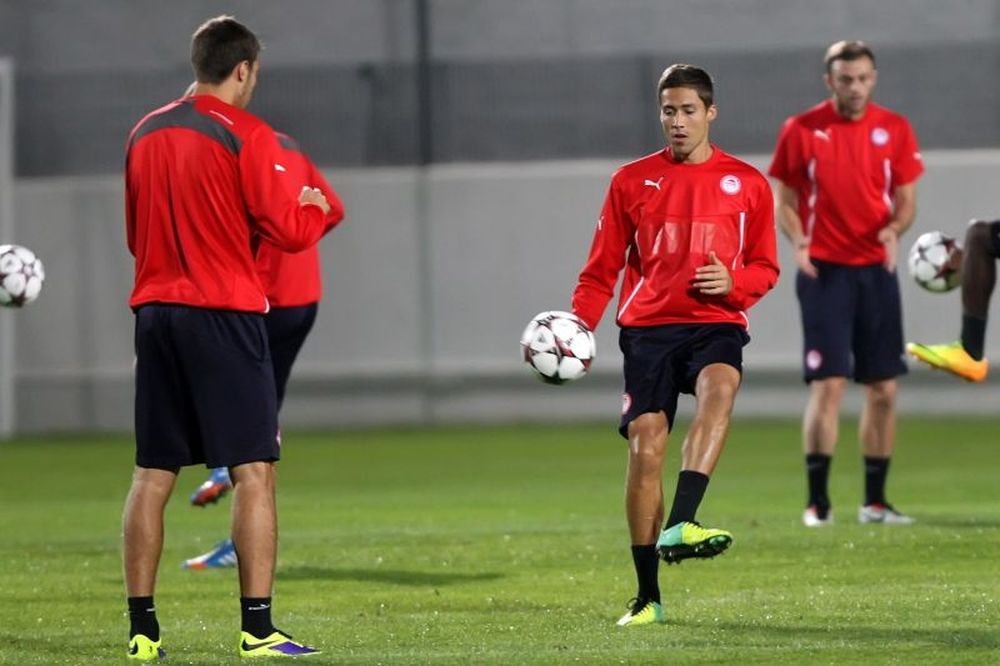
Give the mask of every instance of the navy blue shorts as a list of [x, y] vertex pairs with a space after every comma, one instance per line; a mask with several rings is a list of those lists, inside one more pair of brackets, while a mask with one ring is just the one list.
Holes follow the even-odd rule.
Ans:
[[676, 413], [679, 393], [694, 394], [696, 380], [702, 369], [711, 364], [722, 363], [732, 366], [742, 373], [742, 350], [750, 339], [744, 328], [734, 324], [676, 324], [652, 327], [623, 327], [620, 332], [619, 345], [624, 355], [624, 369], [625, 389], [619, 433], [626, 438], [629, 424], [641, 414], [662, 411], [666, 414], [668, 428], [672, 429]]
[[261, 461], [276, 461], [279, 457], [276, 396], [272, 366], [263, 316], [258, 314], [202, 309], [176, 305], [150, 304], [136, 310], [135, 338], [136, 366], [135, 426], [136, 434], [136, 465], [149, 468], [172, 469], [187, 465], [203, 463], [212, 468]]
[[278, 409], [280, 410], [284, 398], [286, 386], [295, 360], [315, 322], [318, 309], [317, 303], [311, 305], [277, 308], [272, 308], [264, 318], [273, 367]]
[[804, 341], [803, 368], [805, 381], [835, 377], [849, 377], [861, 383], [890, 379], [906, 373], [908, 368], [904, 362], [901, 302], [897, 275], [886, 270], [882, 265], [848, 266], [813, 260], [820, 274], [815, 279], [799, 272], [795, 281], [800, 307]]

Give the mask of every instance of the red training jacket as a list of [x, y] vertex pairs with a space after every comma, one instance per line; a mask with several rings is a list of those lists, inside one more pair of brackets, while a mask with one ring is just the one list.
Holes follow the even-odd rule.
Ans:
[[[613, 294], [620, 271], [625, 268], [616, 321], [620, 327], [637, 327], [687, 323], [731, 323], [749, 327], [745, 312], [775, 285], [779, 273], [776, 252], [773, 199], [767, 180], [754, 168], [713, 146], [712, 157], [700, 164], [674, 163], [668, 148], [623, 166], [613, 175], [587, 260], [572, 298], [572, 309], [593, 331]], [[733, 288], [726, 296], [705, 296], [691, 287], [695, 269], [708, 263], [709, 252], [713, 250], [732, 274]]]
[[[262, 241], [256, 254], [256, 267], [265, 289], [268, 300], [272, 307], [295, 307], [318, 303], [322, 296], [322, 286], [320, 260], [318, 245], [314, 245], [300, 252], [294, 253], [285, 252], [270, 242]], [[317, 168], [302, 150], [294, 139], [282, 133], [277, 133], [278, 140], [283, 150], [283, 157], [279, 165], [285, 170], [292, 181], [306, 186], [320, 188], [331, 207], [326, 219], [327, 230], [332, 229], [344, 218], [344, 208], [341, 200]]]
[[270, 308], [253, 262], [252, 239], [256, 234], [286, 251], [300, 251], [315, 244], [327, 228], [326, 217], [319, 206], [298, 204], [301, 183], [292, 181], [278, 166], [285, 156], [272, 129], [258, 117], [207, 94], [177, 100], [145, 116], [129, 134], [125, 170], [125, 211], [128, 248], [135, 258], [135, 284], [129, 303], [132, 308], [155, 302], [234, 311], [265, 312]]
[[858, 120], [847, 119], [837, 113], [832, 100], [826, 100], [803, 113], [788, 119], [782, 128], [768, 173], [798, 192], [798, 213], [802, 221], [804, 235], [810, 239], [809, 253], [812, 258], [844, 265], [880, 265], [885, 259], [885, 247], [878, 239], [878, 232], [890, 221], [893, 211], [892, 195], [896, 187], [914, 182], [924, 170], [915, 135], [910, 124], [904, 116], [872, 103], [868, 104], [864, 115]]

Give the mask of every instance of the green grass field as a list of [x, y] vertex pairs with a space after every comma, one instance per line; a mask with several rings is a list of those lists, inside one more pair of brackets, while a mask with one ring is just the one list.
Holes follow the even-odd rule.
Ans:
[[[799, 522], [804, 494], [797, 422], [737, 422], [698, 517], [735, 533], [733, 549], [718, 559], [660, 568], [668, 625], [625, 629], [613, 626], [635, 589], [622, 508], [625, 449], [611, 426], [466, 428], [286, 434], [279, 484], [281, 538], [274, 619], [285, 630], [326, 650], [308, 663], [498, 663], [983, 664], [1000, 662], [1000, 421], [903, 420], [889, 488], [891, 500], [920, 520], [914, 527], [860, 526], [854, 521], [862, 482], [853, 425], [847, 423], [830, 485], [838, 523], [830, 529], [806, 530]], [[120, 514], [130, 475], [132, 446], [127, 438], [17, 441], [0, 445], [0, 664], [29, 665], [123, 663], [127, 633], [119, 555]], [[183, 572], [179, 562], [207, 549], [226, 534], [229, 503], [197, 510], [185, 502], [205, 472], [191, 467], [183, 473], [167, 515], [167, 540], [156, 599], [169, 664], [237, 663], [238, 595], [234, 571]], [[682, 423], [670, 456], [666, 493], [672, 497]]]

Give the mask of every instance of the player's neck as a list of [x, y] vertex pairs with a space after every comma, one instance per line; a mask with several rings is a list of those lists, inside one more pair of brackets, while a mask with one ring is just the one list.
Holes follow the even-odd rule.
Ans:
[[706, 140], [687, 153], [681, 153], [671, 145], [670, 150], [670, 160], [677, 164], [700, 164], [706, 162], [712, 157], [714, 150], [710, 142]]
[[193, 94], [196, 95], [205, 95], [214, 97], [232, 106], [239, 106], [238, 101], [239, 96], [236, 90], [224, 82], [221, 84], [214, 84], [198, 83], [195, 88]]
[[833, 107], [837, 114], [842, 118], [849, 121], [857, 121], [862, 119], [866, 115], [869, 105], [867, 102], [858, 111], [854, 111], [849, 107], [838, 104], [836, 100], [833, 100]]

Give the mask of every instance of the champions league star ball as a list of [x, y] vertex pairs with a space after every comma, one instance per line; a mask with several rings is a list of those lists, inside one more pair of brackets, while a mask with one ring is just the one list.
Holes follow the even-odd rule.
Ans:
[[19, 245], [0, 245], [0, 306], [13, 307], [21, 307], [35, 300], [39, 294], [45, 275], [42, 263], [31, 250]]
[[525, 329], [520, 341], [523, 359], [535, 372], [542, 381], [552, 384], [560, 384], [580, 378], [587, 373], [595, 356], [596, 346], [594, 335], [582, 321], [572, 313], [557, 311], [547, 311], [536, 315]]
[[910, 274], [917, 283], [926, 290], [937, 293], [949, 292], [960, 284], [960, 268], [956, 257], [960, 251], [954, 239], [938, 231], [932, 231], [923, 234], [917, 238], [909, 253], [908, 264]]

